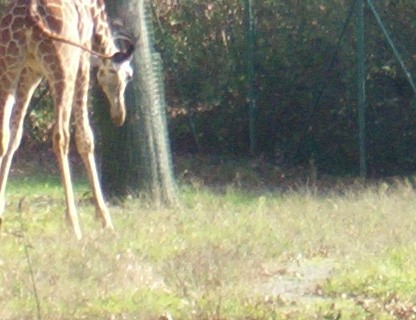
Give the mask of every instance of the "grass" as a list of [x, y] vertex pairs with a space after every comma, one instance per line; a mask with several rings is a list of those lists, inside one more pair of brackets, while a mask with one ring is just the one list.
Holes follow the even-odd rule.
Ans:
[[0, 240], [0, 319], [36, 319], [36, 302], [24, 249], [28, 248], [41, 307], [41, 319], [157, 319], [166, 312], [177, 319], [416, 319], [415, 292], [416, 279], [415, 226], [416, 198], [412, 185], [405, 181], [337, 188], [335, 192], [304, 189], [296, 191], [248, 191], [233, 184], [221, 189], [208, 187], [201, 183], [183, 183], [180, 188], [182, 207], [173, 209], [155, 209], [138, 200], [130, 200], [111, 209], [117, 233], [113, 235], [102, 231], [94, 218], [94, 210], [89, 201], [90, 194], [84, 180], [77, 183], [76, 190], [84, 237], [78, 242], [65, 224], [63, 195], [58, 179], [47, 175], [18, 176], [11, 180], [8, 190], [8, 204]]

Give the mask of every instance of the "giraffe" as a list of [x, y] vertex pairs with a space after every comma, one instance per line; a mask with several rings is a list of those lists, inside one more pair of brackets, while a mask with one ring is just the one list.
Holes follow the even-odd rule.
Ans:
[[115, 126], [121, 126], [125, 119], [124, 91], [128, 82], [132, 76], [130, 62], [133, 51], [132, 43], [126, 51], [119, 50], [114, 43], [105, 9], [104, 0], [12, 0], [0, 21], [0, 226], [5, 208], [5, 189], [13, 156], [20, 144], [22, 136], [24, 118], [32, 95], [42, 79], [46, 79], [49, 85], [54, 106], [55, 120], [52, 139], [53, 147], [57, 160], [65, 193], [66, 205], [66, 216], [77, 238], [81, 240], [82, 234], [75, 203], [68, 158], [71, 116], [75, 127], [75, 138], [77, 150], [81, 157], [88, 176], [94, 199], [97, 217], [102, 223], [104, 228], [113, 229], [111, 217], [103, 197], [98, 177], [94, 154], [94, 139], [88, 116], [87, 101], [92, 61], [98, 61], [97, 79], [110, 103], [110, 114]]

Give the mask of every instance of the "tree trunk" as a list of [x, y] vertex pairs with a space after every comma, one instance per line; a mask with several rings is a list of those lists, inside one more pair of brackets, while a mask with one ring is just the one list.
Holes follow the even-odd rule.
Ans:
[[[164, 87], [162, 80], [162, 63], [159, 53], [155, 52], [153, 46], [153, 30], [147, 1], [141, 0], [132, 1], [126, 0], [106, 0], [107, 10], [110, 16], [120, 18], [138, 41], [133, 61], [135, 72], [132, 84], [128, 86], [126, 94], [126, 104], [128, 111], [126, 123], [120, 130], [110, 129], [109, 116], [102, 113], [108, 113], [108, 108], [100, 107], [101, 111], [97, 113], [98, 123], [101, 133], [101, 146], [102, 176], [103, 188], [108, 196], [119, 196], [128, 193], [136, 193], [147, 191], [155, 204], [174, 205], [178, 203], [169, 140], [167, 129], [166, 102]], [[104, 105], [105, 97], [101, 95], [96, 96], [96, 104]]]

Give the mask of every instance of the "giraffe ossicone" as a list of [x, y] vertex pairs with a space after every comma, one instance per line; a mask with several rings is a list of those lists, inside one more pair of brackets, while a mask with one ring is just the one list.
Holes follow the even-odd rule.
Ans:
[[21, 141], [23, 130], [23, 122], [28, 105], [35, 90], [43, 78], [48, 80], [54, 105], [55, 121], [53, 132], [53, 146], [57, 159], [65, 192], [67, 215], [77, 238], [81, 238], [82, 234], [76, 209], [68, 159], [71, 115], [74, 121], [76, 145], [85, 167], [93, 193], [97, 215], [105, 228], [113, 229], [112, 221], [100, 187], [94, 154], [94, 139], [88, 116], [88, 92], [90, 79], [91, 53], [100, 58], [97, 78], [111, 105], [110, 112], [113, 122], [118, 126], [122, 125], [126, 117], [124, 95], [125, 87], [132, 76], [130, 62], [134, 48], [132, 44], [124, 51], [117, 49], [112, 36], [103, 0], [15, 0], [9, 4], [0, 22], [0, 225], [5, 207], [5, 190], [13, 156]]

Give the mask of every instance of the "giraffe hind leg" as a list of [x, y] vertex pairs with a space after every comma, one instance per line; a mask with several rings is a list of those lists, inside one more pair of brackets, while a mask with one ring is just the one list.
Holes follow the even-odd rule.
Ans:
[[38, 85], [41, 79], [41, 77], [26, 67], [22, 72], [19, 81], [16, 92], [16, 101], [10, 117], [10, 136], [7, 149], [2, 159], [2, 162], [0, 168], [0, 201], [3, 205], [4, 210], [5, 198], [5, 191], [11, 164], [14, 154], [19, 147], [22, 136], [24, 119], [29, 103], [34, 91]]
[[[10, 135], [10, 121], [12, 110], [15, 105], [16, 95], [16, 89], [18, 80], [21, 70], [16, 66], [10, 65], [8, 70], [0, 70], [0, 143], [0, 167], [4, 166], [3, 165], [3, 159], [9, 147]], [[3, 216], [5, 208], [5, 201], [4, 194], [2, 197], [0, 194], [0, 227], [3, 220]], [[4, 181], [7, 180], [7, 177], [0, 173], [0, 181]]]

